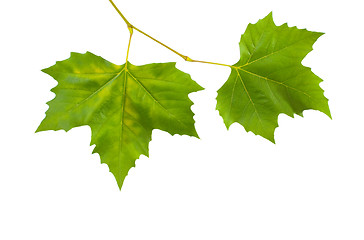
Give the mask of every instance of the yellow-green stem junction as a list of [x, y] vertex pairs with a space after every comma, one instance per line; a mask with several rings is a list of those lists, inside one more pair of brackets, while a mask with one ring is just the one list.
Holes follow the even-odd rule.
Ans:
[[235, 66], [219, 63], [210, 62], [197, 60], [194, 60], [187, 56], [180, 53], [173, 49], [156, 39], [139, 29], [131, 24], [125, 17], [117, 7], [112, 0], [109, 0], [112, 5], [124, 21], [126, 23], [130, 33], [130, 36], [128, 46], [126, 61], [128, 60], [129, 51], [131, 39], [132, 38], [133, 30], [134, 29], [144, 35], [168, 49], [176, 54], [182, 58], [186, 61], [191, 62], [196, 62], [210, 64], [224, 66], [232, 68], [236, 68]]

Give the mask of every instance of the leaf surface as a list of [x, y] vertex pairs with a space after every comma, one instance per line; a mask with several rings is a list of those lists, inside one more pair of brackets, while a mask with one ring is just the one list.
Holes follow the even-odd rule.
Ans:
[[273, 23], [272, 12], [255, 24], [249, 24], [239, 43], [240, 51], [240, 59], [231, 69], [231, 74], [223, 86], [218, 90], [217, 103], [217, 109], [222, 117], [227, 128], [234, 122], [240, 123], [245, 129], [274, 142], [274, 130], [278, 125], [277, 120], [280, 112], [292, 117], [296, 114], [302, 116], [302, 112], [307, 109], [316, 109], [331, 117], [327, 99], [324, 96], [319, 84], [322, 80], [312, 72], [310, 68], [303, 66], [300, 61], [312, 50], [312, 46], [323, 33], [309, 31], [292, 27], [288, 27], [286, 23], [278, 27]]
[[94, 152], [99, 154], [102, 162], [107, 164], [114, 175], [120, 189], [130, 168], [135, 166], [135, 161], [142, 154], [148, 156], [148, 145], [151, 140], [152, 129], [160, 129], [173, 135], [178, 134], [198, 137], [194, 125], [193, 113], [191, 109], [192, 101], [188, 98], [188, 94], [203, 89], [185, 73], [175, 68], [175, 63], [157, 63], [140, 66], [135, 66], [128, 62], [121, 66], [113, 64], [94, 54], [87, 52], [86, 54], [72, 53], [69, 59], [58, 62], [53, 66], [42, 71], [57, 79], [58, 85], [51, 90], [56, 94], [55, 98], [47, 103], [49, 107], [45, 118], [36, 131], [55, 130], [63, 130], [67, 131], [77, 126], [90, 125], [92, 134], [91, 145], [95, 144]]

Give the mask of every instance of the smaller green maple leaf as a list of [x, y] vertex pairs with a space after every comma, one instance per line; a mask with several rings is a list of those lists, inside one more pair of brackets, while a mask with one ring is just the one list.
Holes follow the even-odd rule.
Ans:
[[56, 130], [63, 130], [67, 131], [77, 126], [90, 125], [92, 134], [91, 145], [96, 144], [93, 152], [99, 154], [102, 163], [106, 163], [115, 177], [120, 189], [130, 168], [135, 166], [135, 162], [141, 154], [148, 156], [148, 147], [153, 129], [160, 129], [173, 135], [177, 134], [198, 137], [194, 125], [193, 113], [191, 110], [192, 102], [188, 97], [189, 93], [204, 89], [191, 79], [190, 75], [175, 68], [175, 63], [154, 63], [136, 67], [129, 62], [121, 66], [113, 64], [94, 54], [87, 52], [86, 54], [72, 53], [70, 58], [59, 62], [43, 71], [58, 81], [58, 85], [51, 90], [57, 95], [54, 99], [47, 103], [49, 108], [37, 131]]
[[245, 129], [274, 142], [274, 131], [278, 124], [278, 116], [281, 112], [292, 117], [296, 114], [302, 116], [303, 111], [309, 109], [319, 110], [331, 118], [328, 101], [319, 85], [322, 80], [312, 72], [310, 68], [303, 66], [300, 61], [312, 50], [312, 46], [323, 33], [309, 31], [292, 27], [288, 27], [286, 23], [278, 27], [273, 23], [272, 12], [268, 15], [254, 24], [249, 24], [239, 43], [240, 49], [240, 59], [231, 69], [231, 74], [223, 86], [218, 90], [217, 103], [217, 109], [222, 117], [227, 128], [234, 122], [240, 123]]

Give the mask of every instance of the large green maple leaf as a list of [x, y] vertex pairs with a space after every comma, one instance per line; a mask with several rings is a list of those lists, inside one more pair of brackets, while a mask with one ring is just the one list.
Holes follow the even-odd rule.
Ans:
[[49, 107], [45, 118], [36, 131], [55, 130], [62, 129], [66, 131], [78, 126], [87, 125], [91, 127], [92, 134], [91, 145], [95, 144], [94, 152], [99, 154], [102, 162], [107, 164], [114, 175], [120, 188], [130, 168], [135, 166], [135, 161], [142, 154], [148, 156], [148, 145], [151, 139], [152, 129], [158, 129], [166, 131], [171, 134], [181, 134], [198, 137], [194, 125], [193, 113], [190, 108], [193, 102], [187, 97], [189, 93], [203, 89], [185, 73], [175, 68], [175, 63], [157, 63], [140, 66], [135, 66], [128, 62], [121, 66], [112, 64], [104, 59], [88, 52], [86, 54], [72, 53], [69, 59], [58, 62], [53, 66], [42, 70], [58, 81], [58, 85], [51, 90], [57, 95], [54, 99], [47, 103]]
[[279, 114], [283, 113], [292, 117], [297, 114], [302, 116], [302, 112], [307, 109], [316, 109], [331, 117], [327, 99], [324, 96], [319, 84], [322, 80], [312, 72], [310, 68], [303, 66], [300, 61], [312, 50], [312, 46], [323, 33], [309, 31], [292, 27], [288, 27], [286, 23], [278, 27], [273, 23], [272, 12], [268, 15], [254, 24], [249, 24], [239, 43], [240, 49], [240, 60], [232, 67], [230, 76], [224, 85], [218, 90], [217, 103], [217, 109], [223, 118], [227, 129], [234, 122], [240, 123], [245, 129], [274, 142], [274, 130], [278, 126], [277, 119]]

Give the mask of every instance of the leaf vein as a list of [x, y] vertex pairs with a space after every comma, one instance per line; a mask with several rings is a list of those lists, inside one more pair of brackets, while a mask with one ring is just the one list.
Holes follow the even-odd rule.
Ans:
[[293, 46], [294, 45], [311, 37], [312, 36], [308, 36], [308, 37], [303, 38], [297, 41], [282, 48], [278, 50], [274, 51], [273, 52], [263, 56], [251, 62], [248, 62], [242, 66], [238, 67], [239, 68], [245, 67], [246, 66], [251, 65], [251, 64], [266, 58], [273, 55], [286, 49]]
[[119, 73], [109, 80], [98, 89], [86, 98], [80, 102], [78, 103], [68, 111], [71, 111], [75, 109], [81, 105], [85, 102], [87, 101], [99, 92], [104, 89], [107, 85], [113, 81], [118, 77], [122, 74], [121, 73], [126, 69], [124, 67]]
[[252, 105], [254, 109], [256, 114], [257, 114], [258, 119], [261, 123], [262, 124], [261, 118], [260, 117], [257, 111], [257, 109], [247, 89], [241, 76], [240, 75], [239, 71], [237, 70], [236, 70], [240, 79], [244, 89], [247, 94]]
[[165, 111], [180, 123], [186, 127], [188, 127], [187, 125], [180, 120], [172, 113], [165, 108], [152, 94], [142, 83], [138, 80], [129, 72], [127, 73], [143, 88], [148, 95], [149, 96], [151, 97], [154, 102], [158, 105]]
[[270, 81], [277, 84], [285, 86], [287, 88], [289, 88], [296, 91], [301, 93], [305, 95], [310, 98], [311, 98], [311, 96], [305, 92], [296, 88], [293, 87], [285, 84], [284, 82], [280, 82], [263, 76], [253, 73], [244, 69], [239, 69], [247, 73], [257, 77], [261, 79], [263, 79], [267, 81]]

